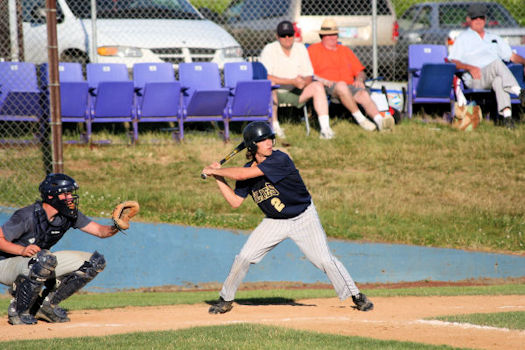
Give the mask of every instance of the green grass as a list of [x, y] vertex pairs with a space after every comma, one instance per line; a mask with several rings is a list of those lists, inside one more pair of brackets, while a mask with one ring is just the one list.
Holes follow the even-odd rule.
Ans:
[[[310, 136], [305, 138], [303, 124], [288, 119], [283, 122], [290, 146], [276, 145], [291, 155], [312, 195], [328, 236], [344, 239], [487, 251], [525, 252], [525, 125], [521, 124], [514, 132], [485, 121], [475, 132], [459, 132], [446, 125], [415, 120], [403, 122], [393, 133], [369, 133], [344, 119], [337, 119], [332, 124], [338, 137], [329, 141], [319, 139], [316, 124]], [[80, 209], [91, 217], [108, 217], [112, 207], [123, 199], [139, 200], [142, 208], [136, 220], [251, 231], [262, 219], [262, 214], [249, 197], [239, 209], [232, 210], [220, 194], [213, 180], [201, 181], [199, 174], [204, 166], [223, 157], [239, 142], [241, 123], [234, 123], [231, 142], [225, 145], [213, 129], [189, 131], [183, 143], [173, 142], [167, 133], [141, 131], [139, 146], [129, 146], [123, 133], [97, 132], [95, 139], [111, 139], [114, 144], [89, 146], [66, 145], [64, 149], [64, 171], [74, 177], [80, 185]], [[39, 173], [19, 174], [12, 170], [24, 162], [35, 165], [39, 156], [36, 148], [0, 149], [0, 179], [1, 205], [22, 207], [38, 197], [37, 187], [42, 178]], [[245, 160], [242, 152], [224, 166], [241, 166]]]
[[519, 330], [525, 330], [525, 311], [518, 311], [516, 312], [485, 313], [462, 315], [458, 315], [437, 317], [434, 319], [450, 322], [474, 324], [474, 325], [495, 327]]
[[291, 330], [283, 328], [249, 324], [236, 324], [238, 325], [199, 327], [175, 331], [139, 333], [100, 337], [87, 337], [67, 339], [58, 339], [31, 341], [2, 342], [3, 349], [81, 349], [178, 349], [222, 349], [226, 350], [237, 349], [317, 349], [330, 350], [349, 349], [356, 350], [377, 349], [402, 350], [459, 349], [446, 346], [436, 346], [407, 342], [375, 340], [358, 337], [322, 334], [311, 332]]

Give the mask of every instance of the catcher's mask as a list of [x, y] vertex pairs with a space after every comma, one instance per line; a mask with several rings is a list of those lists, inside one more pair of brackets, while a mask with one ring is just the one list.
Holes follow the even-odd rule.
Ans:
[[[39, 188], [43, 202], [47, 203], [56, 209], [59, 213], [72, 219], [76, 219], [78, 214], [78, 207], [79, 197], [75, 192], [79, 187], [74, 179], [64, 174], [56, 173], [52, 173], [47, 176], [40, 185]], [[58, 198], [60, 194], [66, 194], [71, 193], [71, 197], [63, 199]]]
[[264, 140], [269, 139], [275, 140], [275, 135], [269, 124], [265, 122], [259, 121], [255, 121], [250, 123], [245, 127], [243, 131], [243, 135], [244, 143], [248, 151], [254, 155], [257, 151], [257, 143]]

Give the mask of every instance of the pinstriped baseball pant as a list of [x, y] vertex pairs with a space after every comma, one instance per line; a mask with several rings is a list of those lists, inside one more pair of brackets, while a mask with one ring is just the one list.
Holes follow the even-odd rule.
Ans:
[[240, 252], [235, 258], [229, 274], [222, 287], [220, 295], [226, 301], [234, 300], [236, 291], [247, 273], [251, 264], [255, 264], [261, 261], [266, 254], [286, 238], [292, 239], [313, 265], [325, 273], [331, 282], [340, 300], [344, 300], [352, 295], [358, 294], [359, 290], [347, 270], [337, 258], [333, 256], [328, 246], [326, 235], [322, 226], [313, 202], [303, 213], [292, 219], [277, 219], [265, 218], [250, 235]]

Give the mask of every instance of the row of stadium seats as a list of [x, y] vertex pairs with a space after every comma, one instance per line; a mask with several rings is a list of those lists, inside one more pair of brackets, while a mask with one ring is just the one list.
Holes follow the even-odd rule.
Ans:
[[[217, 121], [224, 123], [224, 139], [229, 140], [229, 122], [236, 121], [271, 120], [272, 115], [271, 100], [271, 83], [262, 74], [262, 79], [256, 79], [264, 69], [260, 63], [243, 62], [227, 63], [224, 67], [224, 86], [217, 64], [211, 62], [189, 63], [179, 63], [178, 81], [173, 67], [170, 63], [139, 63], [134, 65], [131, 80], [125, 65], [116, 63], [110, 64], [92, 63], [86, 64], [86, 79], [84, 79], [82, 67], [79, 63], [61, 62], [59, 66], [59, 73], [62, 122], [86, 123], [86, 141], [91, 142], [92, 123], [130, 122], [133, 126], [133, 142], [138, 141], [138, 125], [143, 122], [177, 122], [179, 139], [184, 139], [184, 123]], [[46, 63], [38, 68], [33, 64], [26, 62], [0, 62], [0, 120], [9, 121], [42, 121], [49, 117], [49, 71]]]

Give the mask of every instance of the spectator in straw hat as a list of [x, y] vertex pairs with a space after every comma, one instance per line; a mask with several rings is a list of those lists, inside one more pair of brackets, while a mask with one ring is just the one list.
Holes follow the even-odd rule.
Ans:
[[[361, 63], [351, 49], [338, 43], [338, 38], [339, 30], [335, 20], [328, 18], [323, 21], [319, 33], [321, 42], [310, 45], [308, 50], [313, 67], [316, 79], [324, 84], [326, 92], [334, 102], [340, 102], [349, 110], [360, 126], [366, 130], [371, 131], [375, 130], [377, 126], [380, 131], [394, 128], [395, 120], [389, 113], [383, 116], [378, 109], [365, 87], [364, 82], [366, 78], [364, 71], [365, 67]], [[360, 104], [368, 115], [374, 120], [375, 124], [369, 121], [361, 112], [357, 104]]]
[[295, 32], [292, 22], [287, 21], [281, 21], [277, 27], [277, 40], [266, 45], [261, 54], [261, 61], [267, 70], [269, 78], [274, 85], [280, 85], [279, 89], [273, 91], [273, 129], [277, 136], [281, 138], [285, 137], [284, 133], [280, 127], [277, 116], [277, 107], [280, 102], [298, 107], [302, 107], [308, 100], [313, 99], [314, 108], [318, 116], [320, 127], [320, 137], [324, 139], [330, 139], [334, 137], [334, 133], [329, 124], [328, 104], [326, 94], [322, 83], [313, 80], [313, 69], [310, 61], [309, 56], [304, 44], [296, 42], [294, 38]]
[[509, 61], [520, 63], [525, 62], [522, 57], [513, 52], [508, 43], [499, 36], [485, 31], [487, 8], [484, 3], [472, 3], [468, 9], [466, 18], [469, 28], [460, 34], [450, 49], [449, 60], [454, 63], [458, 69], [466, 70], [462, 77], [464, 83], [467, 87], [477, 89], [493, 89], [496, 97], [498, 112], [502, 117], [507, 128], [514, 129], [512, 113], [510, 93], [518, 95], [521, 101], [521, 105], [525, 108], [525, 89], [521, 89], [513, 74], [502, 61]]

